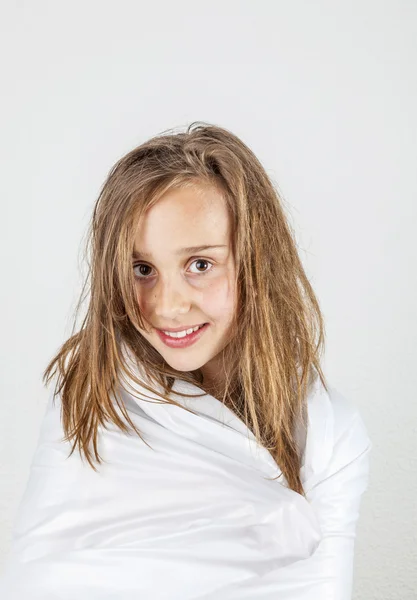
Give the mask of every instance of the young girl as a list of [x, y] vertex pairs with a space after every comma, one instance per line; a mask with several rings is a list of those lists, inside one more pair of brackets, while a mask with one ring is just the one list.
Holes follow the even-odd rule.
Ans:
[[2, 582], [3, 598], [32, 600], [93, 600], [97, 599], [140, 600], [346, 600], [351, 599], [354, 541], [361, 499], [368, 483], [370, 440], [357, 408], [326, 382], [319, 363], [324, 341], [324, 325], [318, 302], [303, 268], [278, 193], [256, 156], [241, 140], [223, 127], [193, 122], [184, 133], [165, 132], [127, 153], [111, 170], [97, 200], [91, 221], [90, 302], [80, 329], [67, 340], [45, 370], [46, 383], [57, 375], [56, 387], [50, 395], [29, 479], [14, 525], [12, 545]]

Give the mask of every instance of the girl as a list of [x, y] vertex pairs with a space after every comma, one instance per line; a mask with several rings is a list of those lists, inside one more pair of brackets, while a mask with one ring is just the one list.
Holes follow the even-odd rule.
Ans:
[[327, 383], [319, 363], [324, 343], [324, 325], [318, 302], [304, 270], [278, 193], [256, 156], [239, 138], [222, 127], [193, 122], [184, 133], [165, 132], [132, 150], [112, 167], [94, 208], [90, 230], [90, 302], [81, 327], [65, 342], [43, 373], [47, 384], [56, 375], [55, 391], [50, 396], [28, 482], [14, 526], [12, 547], [3, 579], [4, 598], [89, 600], [109, 598], [163, 600], [221, 599], [342, 600], [351, 599], [354, 540], [361, 498], [367, 486], [371, 443], [357, 408]]

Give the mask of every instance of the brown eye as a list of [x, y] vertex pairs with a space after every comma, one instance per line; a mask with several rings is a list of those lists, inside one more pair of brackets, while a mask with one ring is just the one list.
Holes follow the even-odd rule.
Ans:
[[[140, 263], [134, 265], [133, 269], [136, 277], [139, 279], [145, 278], [149, 275], [147, 273], [143, 273], [143, 270], [150, 269], [150, 268], [148, 265]], [[135, 270], [135, 269], [139, 269], [139, 273], [136, 271]]]
[[[212, 266], [213, 268], [213, 263], [204, 259], [198, 259], [194, 261], [193, 262], [192, 264], [196, 263], [201, 265], [201, 263], [203, 263], [203, 267], [204, 269], [204, 264], [207, 264]], [[204, 274], [211, 270], [211, 267], [210, 269], [206, 269], [202, 271], [198, 271], [199, 274]]]

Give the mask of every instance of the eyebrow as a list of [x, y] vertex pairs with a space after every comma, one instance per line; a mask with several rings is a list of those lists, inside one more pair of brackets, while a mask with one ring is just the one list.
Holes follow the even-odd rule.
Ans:
[[[198, 253], [208, 249], [221, 248], [227, 247], [227, 245], [200, 245], [198, 246], [193, 246], [181, 248], [175, 251], [175, 255], [180, 256], [186, 254], [194, 253]], [[142, 257], [147, 258], [152, 258], [152, 254], [144, 252], [137, 251], [133, 248], [132, 258], [140, 258]]]

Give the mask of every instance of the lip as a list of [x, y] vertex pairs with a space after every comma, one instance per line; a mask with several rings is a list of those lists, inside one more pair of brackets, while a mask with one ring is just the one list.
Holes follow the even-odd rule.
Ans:
[[208, 328], [210, 324], [205, 323], [199, 330], [183, 337], [179, 338], [173, 338], [165, 334], [159, 329], [156, 330], [160, 338], [166, 346], [173, 348], [182, 348], [187, 347], [197, 342]]
[[188, 325], [188, 326], [183, 325], [183, 326], [176, 328], [167, 328], [169, 327], [163, 328], [158, 328], [159, 331], [162, 331], [177, 332], [190, 329], [191, 328], [193, 328], [197, 326], [203, 325], [205, 323], [201, 324]]

